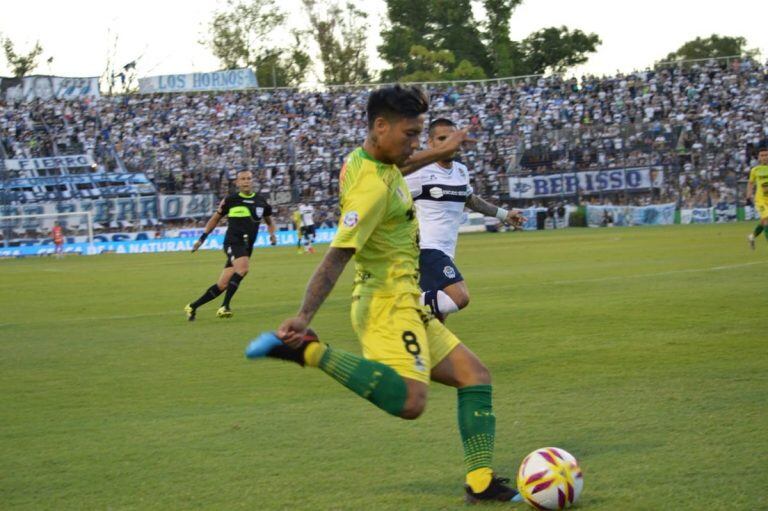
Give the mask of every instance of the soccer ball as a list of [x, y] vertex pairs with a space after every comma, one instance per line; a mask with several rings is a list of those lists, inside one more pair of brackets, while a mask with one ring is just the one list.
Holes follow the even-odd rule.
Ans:
[[523, 461], [518, 472], [517, 481], [517, 488], [523, 498], [536, 509], [543, 510], [560, 510], [568, 508], [577, 502], [583, 487], [583, 476], [577, 460], [569, 453], [562, 449], [553, 447], [545, 447], [532, 452]]

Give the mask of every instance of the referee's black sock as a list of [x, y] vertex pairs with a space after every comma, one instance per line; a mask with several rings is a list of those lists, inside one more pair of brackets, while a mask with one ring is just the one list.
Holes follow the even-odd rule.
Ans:
[[192, 308], [196, 309], [214, 299], [220, 295], [223, 291], [218, 288], [217, 283], [208, 288], [202, 296], [195, 301], [190, 304]]
[[225, 297], [222, 306], [229, 308], [230, 302], [233, 296], [239, 288], [240, 283], [244, 277], [244, 276], [237, 273], [234, 273], [230, 279], [227, 287]]

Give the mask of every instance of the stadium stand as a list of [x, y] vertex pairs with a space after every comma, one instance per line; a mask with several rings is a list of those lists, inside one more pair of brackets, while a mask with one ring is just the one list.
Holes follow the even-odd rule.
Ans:
[[[361, 142], [366, 132], [364, 112], [368, 89], [349, 88], [315, 92], [285, 90], [161, 95], [127, 95], [78, 100], [37, 100], [27, 103], [0, 103], [0, 159], [62, 158], [84, 156], [70, 165], [40, 164], [44, 168], [8, 169], [0, 182], [6, 206], [87, 198], [139, 198], [143, 196], [191, 194], [225, 195], [236, 170], [247, 167], [256, 173], [259, 190], [281, 204], [302, 200], [317, 204], [322, 222], [333, 224], [338, 181], [336, 176], [344, 155]], [[581, 198], [584, 202], [638, 204], [676, 200], [681, 207], [711, 206], [719, 201], [740, 202], [740, 186], [757, 157], [753, 148], [768, 135], [768, 67], [750, 59], [682, 64], [608, 77], [565, 78], [557, 76], [427, 87], [432, 100], [431, 116], [446, 116], [471, 127], [479, 143], [463, 154], [477, 191], [497, 201], [515, 202], [509, 191], [509, 177], [644, 166], [665, 171], [663, 187], [640, 193], [615, 193]], [[290, 223], [287, 206], [277, 210], [281, 224]], [[197, 223], [210, 209], [193, 218], [175, 218], [175, 222]], [[113, 228], [125, 227], [109, 221]]]

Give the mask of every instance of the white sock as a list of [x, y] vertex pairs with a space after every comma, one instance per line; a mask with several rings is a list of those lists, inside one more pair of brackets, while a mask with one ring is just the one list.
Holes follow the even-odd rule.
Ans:
[[[460, 309], [453, 300], [443, 291], [439, 290], [436, 294], [437, 304], [439, 311], [442, 316], [446, 316], [451, 313], [456, 312]], [[422, 306], [427, 305], [425, 297], [426, 293], [422, 293], [420, 297], [420, 303]]]
[[438, 305], [442, 314], [446, 316], [451, 313], [456, 312], [460, 309], [455, 302], [451, 299], [449, 295], [442, 291], [437, 291], [437, 297]]

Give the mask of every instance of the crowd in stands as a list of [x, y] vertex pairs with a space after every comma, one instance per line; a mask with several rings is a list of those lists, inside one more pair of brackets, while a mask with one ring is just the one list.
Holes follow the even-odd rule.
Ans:
[[[664, 189], [635, 197], [599, 197], [599, 201], [639, 201], [678, 200], [689, 206], [737, 197], [737, 188], [757, 158], [751, 148], [768, 137], [768, 66], [752, 60], [693, 63], [606, 77], [567, 78], [558, 76], [427, 88], [432, 102], [430, 117], [444, 116], [471, 128], [479, 143], [466, 149], [462, 157], [471, 169], [474, 189], [493, 200], [505, 199], [508, 175], [641, 166], [663, 168], [666, 176]], [[0, 104], [0, 144], [7, 158], [92, 153], [101, 170], [123, 170], [146, 173], [161, 193], [226, 193], [237, 169], [253, 169], [261, 193], [291, 192], [318, 205], [320, 211], [332, 220], [338, 187], [338, 171], [345, 155], [364, 140], [367, 126], [365, 112], [368, 89], [350, 89], [310, 93], [290, 90], [160, 95], [127, 95], [77, 101], [36, 101], [24, 104]]]

